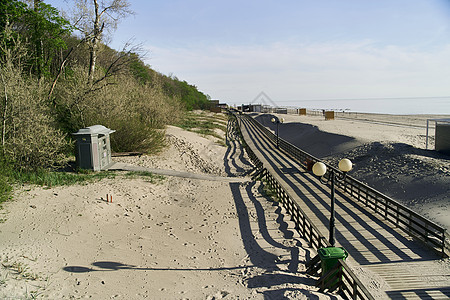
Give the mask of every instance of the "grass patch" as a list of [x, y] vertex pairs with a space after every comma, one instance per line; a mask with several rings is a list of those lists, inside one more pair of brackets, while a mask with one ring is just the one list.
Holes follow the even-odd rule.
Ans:
[[270, 184], [267, 180], [261, 180], [263, 184], [262, 190], [262, 194], [266, 197], [276, 202], [279, 202], [276, 191]]
[[189, 131], [198, 133], [205, 136], [211, 136], [219, 140], [218, 144], [225, 145], [224, 137], [216, 132], [215, 130], [218, 129], [226, 133], [227, 128], [226, 124], [227, 116], [219, 114], [212, 116], [207, 115], [203, 113], [190, 112], [185, 114], [185, 115], [182, 119], [176, 126]]
[[[2, 174], [0, 174], [0, 209], [1, 207], [3, 202], [7, 201], [11, 198], [12, 188], [11, 183], [10, 185], [8, 177]], [[2, 221], [0, 218], [0, 222]]]
[[12, 164], [0, 159], [0, 208], [3, 203], [11, 199], [14, 184], [23, 185], [27, 184], [50, 187], [79, 184], [101, 180], [107, 178], [113, 178], [117, 176], [116, 173], [107, 171], [101, 172], [97, 172], [82, 170], [76, 173], [60, 172], [42, 169], [36, 170], [22, 170], [15, 168]]
[[79, 184], [89, 183], [103, 180], [104, 179], [113, 179], [117, 177], [132, 178], [143, 177], [153, 184], [163, 180], [163, 176], [154, 174], [146, 171], [136, 171], [128, 172], [123, 175], [114, 171], [103, 171], [97, 172], [89, 170], [80, 170], [76, 173], [60, 172], [56, 172], [44, 170], [33, 172], [17, 172], [12, 175], [15, 183], [22, 184], [29, 184], [48, 187], [65, 186]]
[[39, 171], [27, 172], [13, 172], [11, 176], [17, 184], [31, 184], [35, 185], [51, 187], [58, 186], [71, 185], [91, 182], [101, 180], [107, 178], [114, 178], [118, 175], [114, 172], [106, 171], [99, 172], [89, 171], [84, 170], [77, 173], [59, 172], [50, 171], [46, 170], [37, 170]]
[[194, 129], [208, 129], [210, 130], [215, 129], [219, 129], [223, 131], [226, 131], [226, 125], [225, 125], [221, 123], [215, 122], [215, 120], [203, 118], [199, 118], [194, 115], [187, 115], [177, 126], [187, 130]]
[[29, 272], [29, 266], [23, 263], [19, 262], [10, 262], [7, 257], [1, 263], [4, 268], [12, 271], [17, 275], [25, 279], [30, 280], [35, 280], [33, 281], [40, 279], [40, 278], [39, 274]]
[[165, 179], [165, 176], [158, 175], [145, 171], [128, 172], [123, 175], [120, 173], [112, 171], [105, 171], [97, 172], [90, 170], [86, 170], [80, 169], [76, 172], [60, 172], [41, 169], [42, 170], [21, 170], [13, 168], [13, 166], [4, 161], [0, 163], [0, 209], [2, 203], [11, 199], [14, 185], [34, 185], [48, 187], [66, 186], [78, 184], [84, 184], [103, 180], [104, 179], [113, 179], [120, 176], [126, 179], [131, 178], [144, 177], [148, 183], [158, 183]]

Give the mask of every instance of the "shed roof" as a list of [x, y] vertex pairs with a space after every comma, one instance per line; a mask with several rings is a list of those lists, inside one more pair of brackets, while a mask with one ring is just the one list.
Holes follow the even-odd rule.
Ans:
[[86, 135], [109, 134], [115, 132], [115, 130], [112, 130], [102, 125], [95, 125], [80, 129], [79, 130], [79, 131], [75, 133], [71, 133], [74, 135]]

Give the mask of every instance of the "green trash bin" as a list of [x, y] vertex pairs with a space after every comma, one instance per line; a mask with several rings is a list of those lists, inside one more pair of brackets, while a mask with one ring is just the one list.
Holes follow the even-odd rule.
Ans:
[[[338, 262], [338, 259], [342, 259], [344, 260], [348, 257], [348, 253], [344, 248], [340, 247], [324, 247], [326, 248], [321, 248], [318, 250], [318, 254], [320, 258], [321, 262], [322, 272], [322, 276], [323, 276], [333, 269]], [[328, 286], [331, 286], [337, 283], [337, 281], [335, 281], [330, 283], [326, 282], [324, 283]]]

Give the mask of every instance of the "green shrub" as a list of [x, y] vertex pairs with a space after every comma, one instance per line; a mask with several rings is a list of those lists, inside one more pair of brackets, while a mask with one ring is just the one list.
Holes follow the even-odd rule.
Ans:
[[17, 45], [17, 52], [8, 51], [3, 58], [0, 70], [0, 118], [0, 126], [2, 149], [2, 155], [20, 169], [29, 169], [50, 168], [62, 163], [64, 159], [64, 152], [67, 148], [67, 142], [62, 132], [57, 127], [46, 98], [46, 85], [22, 74], [22, 68], [20, 64], [20, 57], [16, 58], [19, 52], [25, 55], [21, 46]]
[[0, 174], [0, 208], [2, 203], [10, 199], [12, 190], [12, 187], [9, 182], [8, 177], [2, 174]]
[[182, 113], [182, 108], [178, 100], [165, 95], [157, 83], [143, 85], [133, 78], [125, 76], [120, 76], [118, 80], [120, 84], [109, 86], [90, 98], [90, 105], [96, 108], [85, 112], [86, 125], [91, 125], [100, 124], [117, 131], [111, 135], [111, 147], [115, 152], [138, 151], [148, 153], [158, 151], [164, 146], [164, 129], [166, 125], [177, 122]]
[[117, 152], [127, 152], [135, 151], [149, 153], [154, 153], [160, 151], [164, 146], [164, 130], [152, 128], [146, 124], [140, 121], [138, 117], [133, 117], [129, 119], [117, 118], [108, 122], [108, 126], [115, 129], [117, 131], [111, 135], [111, 141], [112, 149]]

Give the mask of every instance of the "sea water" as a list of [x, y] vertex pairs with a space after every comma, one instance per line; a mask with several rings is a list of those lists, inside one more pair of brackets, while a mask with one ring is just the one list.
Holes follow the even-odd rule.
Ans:
[[308, 100], [286, 101], [275, 101], [280, 106], [285, 106], [301, 108], [314, 109], [337, 110], [341, 111], [344, 110], [351, 112], [379, 113], [384, 114], [450, 114], [450, 97], [423, 97], [419, 98], [388, 98], [366, 99], [351, 99], [321, 100]]

